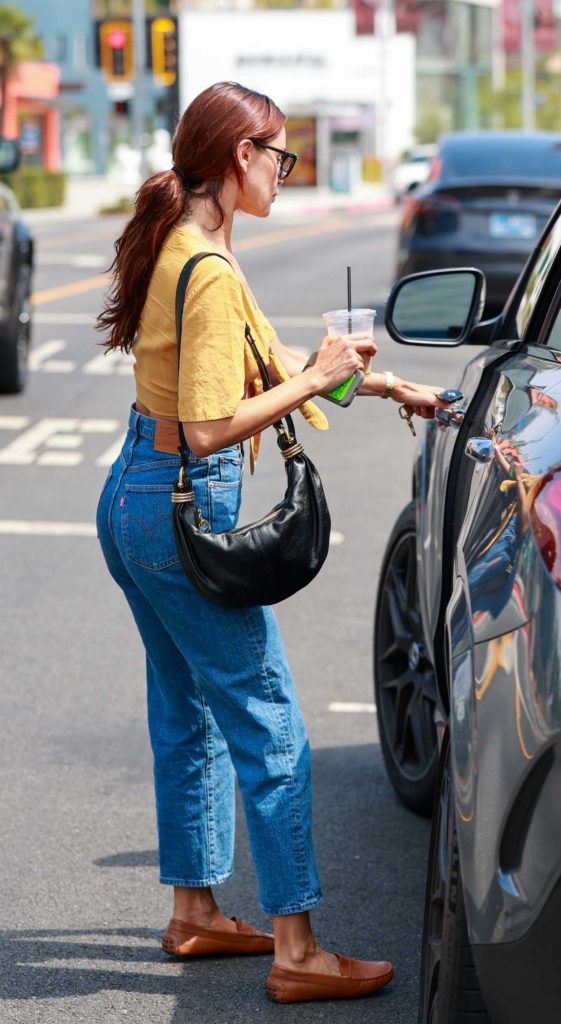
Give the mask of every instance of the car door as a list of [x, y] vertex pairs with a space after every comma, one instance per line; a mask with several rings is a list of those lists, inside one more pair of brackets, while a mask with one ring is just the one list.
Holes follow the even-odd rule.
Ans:
[[[419, 595], [420, 607], [429, 658], [437, 668], [440, 681], [446, 678], [443, 638], [444, 616], [453, 583], [453, 565], [457, 539], [470, 498], [475, 463], [465, 456], [465, 448], [470, 437], [479, 436], [496, 427], [502, 416], [501, 402], [496, 399], [501, 386], [499, 374], [501, 366], [510, 366], [522, 344], [522, 338], [531, 323], [537, 324], [539, 309], [544, 309], [544, 299], [538, 309], [539, 301], [547, 282], [550, 290], [554, 279], [552, 265], [558, 257], [561, 244], [561, 208], [551, 222], [535, 255], [528, 265], [506, 311], [501, 338], [481, 351], [466, 367], [458, 385], [463, 393], [460, 413], [452, 425], [443, 428], [430, 423], [416, 470], [416, 488], [419, 499], [418, 561]], [[440, 695], [447, 706], [447, 692]], [[516, 390], [520, 401], [520, 386]]]
[[[469, 934], [486, 1003], [499, 1020], [504, 1019], [508, 964], [505, 944], [527, 942], [561, 876], [561, 820], [557, 810], [561, 773], [553, 750], [561, 730], [561, 283], [561, 227], [558, 221], [540, 252], [513, 313], [522, 345], [489, 370], [465, 448], [454, 455], [465, 465], [465, 486], [459, 490], [459, 501], [450, 518], [457, 540], [454, 563], [454, 585], [445, 617], [449, 655], [450, 707], [456, 817]], [[519, 1017], [509, 1008], [509, 1021], [527, 1020], [529, 1008], [521, 1003]]]

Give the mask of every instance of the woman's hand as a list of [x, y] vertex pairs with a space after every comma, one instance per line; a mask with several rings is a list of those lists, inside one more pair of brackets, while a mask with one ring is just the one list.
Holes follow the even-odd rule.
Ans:
[[306, 370], [304, 374], [309, 374], [313, 389], [313, 393], [318, 395], [337, 386], [347, 379], [356, 371], [363, 368], [363, 359], [361, 355], [374, 355], [376, 347], [371, 335], [361, 335], [355, 334], [334, 339], [327, 337], [323, 339], [317, 354], [315, 363]]
[[362, 359], [363, 363], [361, 369], [369, 369], [371, 359], [377, 354], [377, 346], [373, 335], [365, 332], [355, 332], [342, 336], [345, 340], [349, 340]]
[[392, 399], [405, 407], [408, 415], [417, 415], [428, 420], [434, 417], [436, 408], [449, 408], [451, 403], [442, 400], [437, 396], [445, 390], [443, 386], [419, 385], [411, 382], [396, 378], [391, 394]]

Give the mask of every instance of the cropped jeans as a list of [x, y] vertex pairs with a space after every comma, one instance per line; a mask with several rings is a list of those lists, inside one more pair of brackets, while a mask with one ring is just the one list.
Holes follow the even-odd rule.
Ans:
[[[270, 607], [226, 609], [210, 603], [194, 589], [181, 568], [175, 546], [171, 513], [171, 494], [179, 465], [179, 456], [154, 449], [156, 420], [137, 413], [132, 407], [125, 443], [104, 484], [97, 512], [98, 537], [110, 572], [128, 601], [146, 651], [148, 720], [153, 755], [161, 883], [204, 888], [227, 880], [233, 869], [235, 792], [234, 773], [240, 786], [263, 910], [270, 915], [284, 915], [314, 908], [321, 898], [311, 826], [310, 751], [306, 731], [276, 619]], [[205, 458], [190, 457], [189, 468], [199, 508], [215, 532], [235, 527], [240, 507], [243, 458], [239, 447], [229, 447]]]

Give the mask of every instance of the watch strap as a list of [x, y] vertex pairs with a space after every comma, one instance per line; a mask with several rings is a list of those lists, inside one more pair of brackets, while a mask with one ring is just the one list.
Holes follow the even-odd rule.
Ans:
[[383, 372], [385, 379], [385, 389], [381, 396], [384, 399], [388, 399], [391, 395], [395, 382], [395, 378], [393, 372], [385, 370], [381, 372]]

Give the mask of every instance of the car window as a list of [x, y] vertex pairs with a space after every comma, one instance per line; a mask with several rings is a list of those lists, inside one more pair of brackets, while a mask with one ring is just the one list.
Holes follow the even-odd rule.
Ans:
[[538, 252], [521, 298], [516, 315], [516, 324], [519, 337], [523, 336], [527, 325], [535, 309], [542, 291], [549, 269], [555, 258], [561, 243], [561, 217], [557, 217], [550, 231], [546, 236]]
[[442, 149], [443, 169], [443, 177], [464, 178], [482, 178], [487, 177], [520, 178], [521, 173], [534, 179], [556, 181], [561, 178], [561, 135], [554, 135], [543, 139], [536, 137], [530, 145], [528, 140], [515, 137], [501, 136], [487, 141], [456, 138], [451, 142], [444, 142]]

